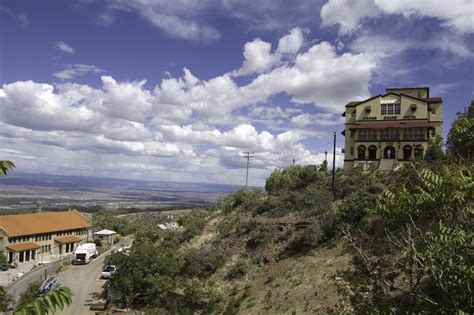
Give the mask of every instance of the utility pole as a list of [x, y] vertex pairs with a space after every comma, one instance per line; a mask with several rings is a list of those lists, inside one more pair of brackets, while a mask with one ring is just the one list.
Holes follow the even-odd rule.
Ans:
[[243, 152], [243, 158], [244, 156], [247, 160], [246, 171], [246, 175], [245, 190], [247, 190], [248, 182], [249, 168], [249, 164], [250, 158], [255, 156], [254, 153], [255, 152]]
[[336, 132], [334, 132], [334, 136], [333, 151], [333, 162], [332, 169], [332, 185], [333, 197], [335, 197], [335, 165], [336, 147]]

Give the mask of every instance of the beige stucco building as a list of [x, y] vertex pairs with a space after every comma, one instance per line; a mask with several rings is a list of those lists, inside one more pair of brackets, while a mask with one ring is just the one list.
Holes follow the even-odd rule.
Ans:
[[60, 255], [73, 252], [78, 244], [86, 242], [92, 239], [91, 226], [87, 219], [80, 213], [75, 210], [52, 212], [39, 212], [27, 214], [9, 215], [0, 216], [0, 253], [4, 254], [9, 262], [13, 262], [20, 263], [43, 258], [52, 255]]
[[345, 137], [345, 148], [344, 169], [348, 170], [357, 166], [382, 170], [391, 170], [399, 165], [416, 158], [423, 158], [427, 149], [429, 139], [433, 139], [442, 133], [442, 120], [443, 102], [441, 97], [430, 97], [428, 86], [414, 88], [387, 88], [386, 93], [365, 100], [351, 102], [346, 105], [346, 109], [343, 115], [345, 119], [345, 129], [342, 133]]

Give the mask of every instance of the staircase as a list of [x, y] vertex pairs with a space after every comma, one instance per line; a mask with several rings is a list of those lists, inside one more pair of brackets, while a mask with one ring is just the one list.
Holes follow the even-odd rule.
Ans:
[[396, 164], [396, 160], [394, 159], [381, 159], [378, 168], [379, 171], [391, 171], [395, 168]]

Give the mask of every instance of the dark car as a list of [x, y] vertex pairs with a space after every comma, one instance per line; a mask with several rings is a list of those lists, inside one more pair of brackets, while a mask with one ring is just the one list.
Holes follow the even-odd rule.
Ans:
[[10, 266], [8, 263], [0, 263], [0, 269], [1, 271], [5, 271], [9, 270]]
[[58, 280], [52, 277], [49, 277], [44, 281], [38, 291], [38, 296], [43, 296], [47, 293], [51, 291], [60, 286], [60, 284]]

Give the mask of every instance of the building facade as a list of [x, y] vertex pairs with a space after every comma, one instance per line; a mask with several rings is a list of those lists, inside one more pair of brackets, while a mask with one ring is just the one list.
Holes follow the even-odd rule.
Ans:
[[75, 210], [52, 212], [40, 212], [28, 214], [8, 215], [0, 216], [0, 253], [3, 253], [9, 262], [21, 263], [35, 260], [39, 260], [52, 255], [63, 255], [74, 251], [77, 245], [92, 240], [92, 232], [90, 223], [84, 216]]
[[345, 147], [344, 170], [359, 166], [365, 169], [392, 170], [398, 166], [411, 160], [424, 157], [430, 139], [434, 140], [436, 136], [442, 134], [442, 122], [443, 100], [439, 97], [430, 97], [428, 86], [414, 88], [387, 88], [385, 94], [375, 96], [365, 100], [351, 102], [346, 105], [344, 114], [345, 120], [345, 129], [342, 133], [345, 137]]

